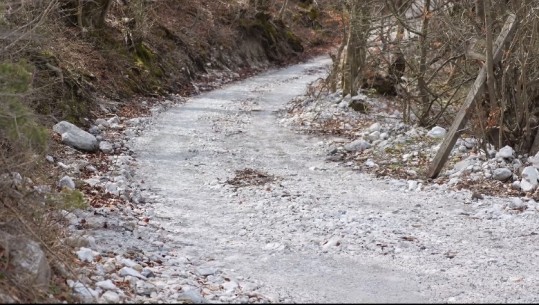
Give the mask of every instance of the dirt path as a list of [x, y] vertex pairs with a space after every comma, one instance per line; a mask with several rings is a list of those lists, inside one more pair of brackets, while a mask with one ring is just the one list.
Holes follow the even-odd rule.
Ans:
[[217, 270], [262, 283], [261, 292], [272, 297], [274, 301], [313, 302], [538, 302], [539, 296], [535, 284], [539, 278], [538, 259], [538, 214], [535, 208], [517, 215], [507, 210], [508, 200], [491, 199], [464, 205], [465, 193], [447, 193], [441, 189], [406, 193], [395, 180], [379, 180], [324, 160], [328, 150], [325, 139], [301, 135], [279, 125], [276, 113], [292, 98], [305, 92], [307, 84], [324, 75], [329, 59], [319, 58], [311, 62], [264, 74], [196, 97], [157, 116], [151, 126], [139, 137], [133, 139], [132, 146], [139, 164], [138, 179], [144, 180], [146, 186], [162, 198], [152, 205], [154, 217], [173, 233], [168, 245], [177, 255], [193, 261], [201, 268]]

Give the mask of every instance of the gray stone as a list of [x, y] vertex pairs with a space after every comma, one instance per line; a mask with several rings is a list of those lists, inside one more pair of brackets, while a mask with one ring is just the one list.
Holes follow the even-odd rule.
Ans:
[[51, 276], [51, 270], [45, 254], [42, 250], [39, 243], [21, 236], [15, 236], [0, 230], [0, 243], [4, 249], [9, 249], [10, 264], [14, 269], [14, 273], [21, 283], [29, 283], [37, 287], [45, 288], [48, 287]]
[[506, 145], [502, 148], [496, 153], [496, 157], [505, 158], [513, 158], [514, 151], [512, 147]]
[[149, 278], [155, 277], [155, 275], [151, 270], [147, 268], [143, 268], [141, 274], [146, 277]]
[[196, 290], [192, 289], [186, 291], [182, 293], [177, 297], [177, 301], [181, 303], [207, 303], [207, 302], [201, 294]]
[[378, 131], [375, 131], [371, 132], [368, 136], [367, 134], [367, 139], [372, 142], [373, 141], [379, 140], [380, 138], [380, 132]]
[[62, 143], [79, 150], [91, 152], [97, 150], [98, 146], [98, 142], [95, 136], [66, 121], [62, 121], [53, 126], [53, 130], [61, 135], [62, 139]]
[[492, 174], [492, 179], [493, 179], [501, 181], [505, 181], [509, 179], [512, 175], [513, 174], [511, 170], [507, 168], [498, 168], [494, 170]]
[[73, 282], [69, 280], [68, 279], [68, 284], [72, 285], [68, 285], [74, 290], [75, 295], [79, 296], [84, 303], [94, 303], [99, 295], [98, 292], [92, 289], [86, 285], [78, 281], [77, 282]]
[[61, 188], [75, 189], [75, 183], [72, 178], [68, 176], [64, 176], [59, 180], [58, 185]]
[[100, 125], [104, 127], [109, 127], [110, 124], [109, 123], [107, 120], [100, 118], [95, 120], [95, 125], [99, 126]]
[[124, 267], [119, 271], [119, 275], [123, 277], [130, 276], [136, 277], [142, 279], [146, 279], [146, 277], [141, 274], [137, 271], [132, 268], [128, 267]]
[[140, 280], [136, 282], [135, 286], [135, 290], [138, 295], [149, 296], [151, 295], [151, 293], [156, 291], [156, 286], [154, 285], [141, 280]]
[[101, 131], [98, 127], [94, 125], [89, 128], [88, 132], [94, 135], [95, 136], [100, 134], [101, 132]]
[[371, 147], [371, 144], [366, 141], [362, 139], [358, 139], [344, 146], [344, 148], [346, 151], [353, 152], [360, 151], [360, 152]]
[[120, 122], [120, 118], [117, 116], [115, 116], [111, 118], [106, 121], [111, 125], [115, 124], [119, 124]]
[[109, 142], [105, 141], [101, 141], [99, 144], [99, 149], [103, 152], [108, 154], [113, 152], [113, 145]]
[[103, 294], [100, 299], [104, 302], [107, 303], [116, 304], [120, 302], [120, 295], [115, 292], [109, 290], [104, 293]]
[[119, 288], [109, 279], [107, 280], [96, 282], [96, 287], [103, 288], [101, 289], [108, 290], [116, 290]]
[[525, 209], [527, 206], [525, 202], [521, 199], [517, 197], [513, 198], [511, 198], [511, 201], [508, 206], [511, 209]]

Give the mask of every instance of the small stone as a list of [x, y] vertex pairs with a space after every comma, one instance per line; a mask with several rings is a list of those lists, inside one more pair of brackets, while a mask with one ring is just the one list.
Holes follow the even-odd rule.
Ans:
[[364, 164], [368, 167], [371, 168], [378, 167], [378, 165], [371, 159], [367, 159], [369, 160], [366, 160]]
[[381, 130], [381, 127], [379, 123], [377, 122], [369, 126], [368, 130], [372, 132], [379, 131]]
[[138, 295], [149, 296], [150, 296], [152, 292], [156, 292], [156, 286], [154, 285], [141, 280], [138, 280], [135, 285], [135, 290]]
[[81, 261], [92, 262], [94, 261], [96, 254], [93, 250], [89, 249], [90, 248], [81, 247], [79, 251], [76, 252], [76, 253]]
[[513, 158], [514, 151], [513, 148], [507, 145], [502, 148], [496, 153], [496, 157], [505, 158]]
[[151, 270], [147, 268], [143, 268], [141, 272], [142, 275], [148, 278], [156, 277], [155, 276], [155, 275]]
[[439, 126], [434, 126], [427, 134], [427, 136], [434, 138], [441, 138], [445, 137], [446, 133], [447, 133], [445, 129]]
[[75, 189], [75, 183], [72, 178], [68, 176], [64, 176], [59, 180], [58, 185], [60, 188]]
[[362, 139], [358, 139], [344, 146], [344, 148], [346, 151], [353, 152], [360, 151], [360, 152], [371, 147], [371, 144], [366, 141]]
[[47, 154], [46, 159], [47, 161], [51, 163], [54, 163], [54, 158], [52, 156], [48, 155]]
[[493, 179], [501, 181], [505, 181], [509, 179], [513, 174], [511, 170], [507, 168], [498, 168], [494, 170], [492, 174], [492, 179]]
[[130, 276], [140, 278], [142, 279], [146, 279], [146, 277], [141, 274], [137, 271], [129, 267], [124, 267], [119, 271], [119, 275], [123, 277]]
[[109, 290], [104, 293], [103, 294], [101, 297], [102, 300], [108, 303], [114, 304], [115, 303], [119, 303], [120, 301], [120, 296], [115, 292]]
[[99, 149], [103, 152], [108, 154], [113, 152], [113, 145], [109, 142], [105, 141], [101, 141], [99, 144]]
[[116, 285], [109, 279], [110, 280], [107, 280], [96, 282], [96, 287], [103, 288], [101, 289], [108, 290], [116, 290], [118, 289]]
[[197, 290], [193, 289], [184, 292], [177, 296], [177, 302], [182, 303], [207, 303], [207, 302], [203, 297]]
[[209, 267], [210, 268], [199, 268], [197, 269], [197, 273], [202, 276], [206, 276], [213, 275], [216, 273], [217, 273], [218, 269]]

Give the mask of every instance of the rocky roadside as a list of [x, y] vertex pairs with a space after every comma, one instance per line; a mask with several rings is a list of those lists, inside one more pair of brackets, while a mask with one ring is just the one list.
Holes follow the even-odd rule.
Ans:
[[476, 200], [486, 195], [520, 198], [525, 201], [538, 201], [539, 153], [534, 156], [518, 155], [512, 147], [506, 146], [497, 150], [491, 145], [482, 146], [477, 138], [465, 135], [458, 139], [443, 170], [436, 179], [425, 179], [425, 172], [437, 152], [446, 133], [446, 129], [437, 125], [429, 130], [403, 123], [403, 115], [394, 101], [362, 93], [354, 97], [348, 96], [343, 98], [341, 91], [332, 94], [322, 93], [316, 98], [309, 96], [299, 98], [291, 102], [282, 116], [281, 124], [295, 128], [301, 132], [330, 135], [330, 149], [327, 155], [327, 161], [339, 162], [349, 167], [373, 174], [378, 177], [390, 177], [402, 180], [404, 191], [418, 191], [424, 188], [466, 189], [472, 192], [470, 200]]
[[[174, 245], [167, 243], [171, 233], [152, 220], [151, 203], [157, 196], [144, 187], [144, 181], [135, 181], [133, 176], [137, 165], [128, 144], [129, 140], [138, 135], [151, 121], [152, 117], [173, 105], [184, 101], [182, 97], [176, 96], [171, 99], [140, 103], [141, 109], [134, 112], [127, 111], [126, 116], [118, 116], [111, 113], [107, 117], [96, 119], [87, 131], [64, 121], [58, 123], [53, 128], [62, 147], [55, 155], [46, 157], [60, 173], [57, 188], [83, 191], [89, 204], [88, 208], [62, 212], [68, 223], [68, 230], [72, 233], [66, 242], [76, 249], [76, 256], [80, 262], [76, 278], [66, 281], [75, 294], [82, 302], [115, 303], [201, 303], [211, 302], [242, 303], [267, 303], [272, 301], [272, 296], [265, 296], [257, 291], [262, 284], [255, 281], [229, 275], [216, 268], [205, 266], [195, 258], [177, 255]], [[213, 77], [213, 83], [205, 84], [207, 88], [214, 88], [232, 79], [225, 77]], [[135, 117], [142, 113], [149, 114], [144, 117]]]

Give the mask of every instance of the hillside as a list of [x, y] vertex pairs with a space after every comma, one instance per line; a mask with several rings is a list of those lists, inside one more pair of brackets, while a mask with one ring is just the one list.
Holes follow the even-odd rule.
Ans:
[[[5, 241], [0, 248], [2, 275], [0, 299], [5, 302], [38, 302], [46, 300], [74, 300], [66, 281], [75, 275], [79, 262], [74, 256], [72, 237], [65, 230], [67, 213], [88, 205], [89, 198], [79, 191], [66, 188], [59, 176], [64, 169], [55, 162], [56, 156], [65, 154], [50, 127], [63, 120], [87, 128], [96, 118], [139, 113], [155, 102], [171, 96], [190, 96], [254, 74], [270, 67], [299, 62], [316, 54], [326, 53], [338, 42], [340, 17], [331, 1], [274, 1], [265, 7], [244, 1], [178, 1], [172, 0], [144, 1], [140, 0], [80, 2], [68, 0], [0, 3], [0, 39], [3, 46], [0, 52], [0, 127], [0, 203], [3, 209], [0, 219], [0, 231]], [[30, 253], [32, 264], [25, 267], [23, 253]]]

